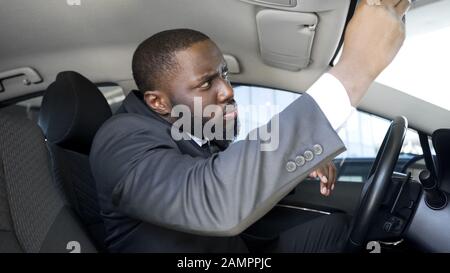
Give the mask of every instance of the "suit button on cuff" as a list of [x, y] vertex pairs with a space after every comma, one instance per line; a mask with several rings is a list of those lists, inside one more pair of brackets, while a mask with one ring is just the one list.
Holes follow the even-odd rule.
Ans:
[[295, 171], [297, 167], [295, 163], [296, 162], [290, 161], [289, 160], [286, 164], [286, 170], [289, 172], [293, 172]]
[[321, 145], [317, 144], [313, 146], [313, 150], [316, 155], [321, 155], [323, 152], [323, 147]]
[[295, 161], [296, 165], [300, 167], [304, 165], [306, 161], [304, 157], [302, 156], [297, 156], [295, 159]]
[[314, 155], [312, 151], [308, 150], [307, 149], [304, 153], [304, 157], [306, 161], [311, 161], [314, 157]]

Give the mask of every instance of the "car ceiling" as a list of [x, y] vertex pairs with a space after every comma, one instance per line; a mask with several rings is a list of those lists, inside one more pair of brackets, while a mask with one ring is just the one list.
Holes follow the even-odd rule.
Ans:
[[[258, 85], [299, 92], [304, 92], [323, 73], [329, 68], [329, 64], [337, 49], [344, 27], [351, 0], [301, 0], [295, 8], [273, 7], [252, 4], [250, 0], [132, 0], [128, 1], [118, 0], [11, 0], [2, 2], [0, 12], [0, 34], [2, 38], [0, 45], [0, 72], [20, 67], [33, 67], [44, 78], [42, 83], [25, 86], [20, 78], [3, 80], [5, 91], [0, 93], [1, 101], [43, 90], [54, 80], [58, 72], [66, 70], [74, 70], [83, 74], [95, 82], [112, 82], [120, 84], [126, 92], [136, 88], [132, 79], [131, 62], [133, 51], [141, 41], [162, 30], [176, 28], [191, 28], [199, 30], [207, 34], [217, 43], [224, 53], [234, 56], [239, 61], [240, 73], [231, 75], [231, 81], [240, 83]], [[318, 21], [311, 53], [311, 62], [309, 66], [299, 71], [291, 71], [267, 65], [261, 58], [256, 19], [257, 12], [264, 9], [279, 9], [294, 12], [306, 12], [316, 14]], [[400, 103], [409, 96], [396, 90], [385, 90], [382, 97], [378, 95], [372, 95], [365, 99], [360, 108], [372, 111], [383, 116], [392, 117], [401, 114], [406, 115], [412, 125], [429, 133], [436, 128], [450, 126], [447, 122], [423, 123], [412, 110], [401, 112], [391, 108], [386, 112], [385, 102]], [[448, 111], [430, 105], [431, 115], [445, 117], [450, 122]], [[380, 85], [373, 85], [369, 94], [388, 87]], [[426, 105], [424, 101], [418, 100], [415, 105]], [[68, 5], [78, 1], [81, 5]], [[290, 42], [288, 37], [284, 43]]]

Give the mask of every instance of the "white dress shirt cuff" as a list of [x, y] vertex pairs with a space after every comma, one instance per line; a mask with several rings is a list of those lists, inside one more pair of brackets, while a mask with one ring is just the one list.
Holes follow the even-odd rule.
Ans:
[[336, 131], [340, 130], [344, 125], [355, 109], [351, 104], [350, 99], [344, 87], [340, 81], [332, 75], [328, 73], [325, 73], [309, 88], [307, 92], [316, 102], [332, 126]]

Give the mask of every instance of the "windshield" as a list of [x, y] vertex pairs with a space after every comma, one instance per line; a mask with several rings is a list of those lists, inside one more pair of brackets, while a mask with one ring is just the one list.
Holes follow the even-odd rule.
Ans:
[[404, 44], [398, 55], [387, 69], [377, 78], [377, 82], [396, 89], [448, 110], [450, 110], [450, 56], [449, 52], [450, 48], [450, 0], [433, 1], [427, 0], [420, 0], [415, 2], [406, 16], [406, 39]]

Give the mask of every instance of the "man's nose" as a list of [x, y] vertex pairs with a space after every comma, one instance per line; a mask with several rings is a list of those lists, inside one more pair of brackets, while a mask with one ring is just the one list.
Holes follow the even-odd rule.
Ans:
[[233, 89], [231, 85], [228, 81], [223, 79], [221, 82], [221, 85], [218, 94], [218, 98], [220, 102], [226, 102], [234, 98], [234, 93]]

